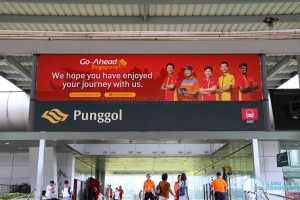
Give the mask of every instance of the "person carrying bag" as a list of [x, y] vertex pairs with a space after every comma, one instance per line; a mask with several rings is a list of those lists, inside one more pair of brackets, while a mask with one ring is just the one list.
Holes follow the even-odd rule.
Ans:
[[189, 200], [188, 189], [188, 185], [185, 173], [182, 173], [179, 184], [178, 192], [179, 196], [179, 200]]

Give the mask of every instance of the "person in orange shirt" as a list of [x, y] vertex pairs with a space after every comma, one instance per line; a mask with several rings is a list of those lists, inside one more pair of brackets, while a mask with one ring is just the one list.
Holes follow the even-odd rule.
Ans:
[[165, 101], [178, 101], [177, 91], [176, 87], [178, 87], [178, 79], [176, 75], [174, 73], [175, 67], [173, 63], [169, 63], [166, 65], [166, 69], [168, 73], [168, 75], [163, 82], [161, 89], [165, 91]]
[[211, 186], [214, 190], [215, 192], [215, 200], [226, 200], [227, 183], [221, 178], [221, 173], [219, 172], [216, 173], [217, 177], [212, 183]]
[[242, 62], [239, 66], [241, 73], [241, 75], [237, 78], [235, 87], [239, 89], [239, 101], [249, 101], [253, 100], [252, 93], [252, 91], [257, 89], [259, 88], [253, 77], [247, 74], [248, 68], [247, 64], [243, 63]]
[[143, 200], [154, 200], [154, 196], [152, 191], [156, 190], [155, 189], [155, 185], [154, 182], [149, 178], [151, 178], [150, 174], [147, 174], [146, 176], [147, 180], [144, 182], [143, 189], [143, 196], [144, 196]]
[[184, 73], [186, 77], [181, 83], [181, 84], [178, 90], [179, 94], [182, 95], [182, 101], [197, 101], [198, 99], [198, 94], [199, 94], [198, 90], [200, 86], [199, 82], [198, 81], [193, 75], [193, 68], [190, 66], [186, 66], [184, 69]]
[[175, 196], [174, 199], [177, 200], [179, 199], [178, 188], [179, 190], [179, 184], [181, 176], [182, 175], [178, 175], [177, 180], [177, 182], [175, 182], [174, 187]]

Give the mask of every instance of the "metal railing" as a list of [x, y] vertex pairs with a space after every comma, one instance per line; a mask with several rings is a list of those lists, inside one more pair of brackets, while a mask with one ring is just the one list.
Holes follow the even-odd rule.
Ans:
[[11, 185], [0, 184], [0, 194], [9, 193], [11, 190]]
[[[32, 199], [30, 198], [33, 193], [34, 193], [33, 197], [36, 197], [35, 196], [35, 191], [38, 189], [34, 188], [29, 195], [28, 194], [27, 200]], [[36, 198], [32, 198], [34, 199]]]
[[269, 200], [268, 194], [269, 195], [278, 197], [288, 200], [297, 200], [293, 198], [280, 195], [271, 193], [267, 193], [262, 189], [261, 189], [267, 199]]

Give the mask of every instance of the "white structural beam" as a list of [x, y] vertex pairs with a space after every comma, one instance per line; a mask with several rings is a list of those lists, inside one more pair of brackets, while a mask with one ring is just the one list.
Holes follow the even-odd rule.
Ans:
[[297, 0], [285, 0], [287, 1], [281, 0], [83, 0], [30, 0], [0, 0], [0, 4], [1, 2], [14, 3], [41, 3], [62, 4], [142, 4], [146, 3], [153, 4], [239, 4], [258, 3], [281, 3], [296, 2], [300, 2]]
[[[296, 55], [300, 54], [300, 40], [253, 40], [249, 39], [231, 40], [208, 40], [186, 41], [159, 41], [155, 40], [149, 41], [136, 41], [96, 40], [76, 40], [76, 43], [72, 40], [11, 40], [5, 39], [0, 41], [0, 46], [6, 48], [0, 48], [0, 54], [6, 55], [9, 54], [13, 55], [16, 54], [69, 54], [75, 53], [76, 54], [133, 54], [157, 53], [200, 54], [202, 53], [207, 54], [216, 54], [223, 53], [227, 54], [234, 53], [234, 54], [238, 53], [242, 54], [249, 53], [253, 53], [257, 54], [264, 53], [268, 55], [272, 54], [285, 55]], [[106, 47], [104, 48], [98, 48], [100, 47]]]
[[[270, 17], [270, 15], [233, 16], [175, 16], [173, 17], [165, 16], [156, 17], [152, 16], [148, 16], [146, 23], [144, 20], [145, 17], [137, 16], [139, 17], [113, 16], [54, 16], [22, 15], [0, 15], [0, 23], [26, 23], [49, 24], [146, 24], [210, 24], [228, 24], [251, 23], [263, 23], [263, 21], [266, 17]], [[296, 14], [292, 14], [290, 15], [271, 15], [273, 17], [278, 18], [280, 23], [290, 23], [294, 22], [296, 23], [300, 21], [300, 15]]]

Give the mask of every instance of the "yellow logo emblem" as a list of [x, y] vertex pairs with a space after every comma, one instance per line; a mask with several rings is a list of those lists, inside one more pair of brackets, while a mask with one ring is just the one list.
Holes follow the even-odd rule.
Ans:
[[54, 109], [53, 109], [49, 111], [45, 111], [41, 117], [46, 119], [50, 122], [54, 124], [58, 123], [59, 122], [65, 121], [68, 117], [69, 115], [64, 113], [58, 109], [56, 108]]
[[127, 63], [124, 59], [120, 59], [118, 62], [119, 68], [122, 68], [120, 69], [125, 68], [126, 68], [127, 64]]

